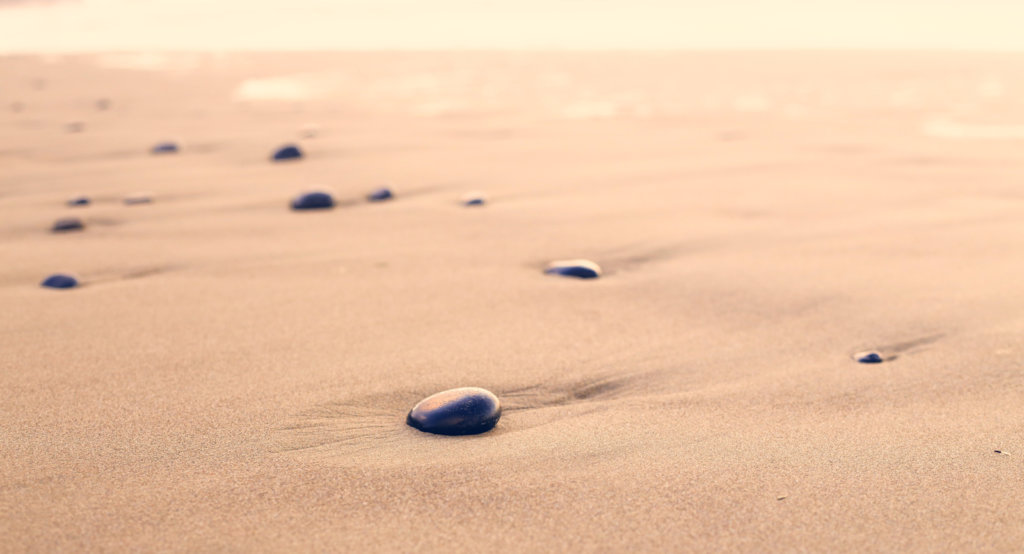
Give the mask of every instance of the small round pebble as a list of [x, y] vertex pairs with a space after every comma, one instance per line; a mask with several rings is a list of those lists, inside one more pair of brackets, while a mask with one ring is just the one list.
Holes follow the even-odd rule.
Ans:
[[60, 218], [53, 224], [52, 229], [53, 232], [63, 232], [84, 230], [84, 224], [81, 219], [74, 217]]
[[274, 152], [271, 157], [272, 161], [278, 161], [297, 160], [302, 158], [303, 154], [299, 147], [290, 143], [281, 147]]
[[381, 187], [373, 191], [367, 195], [367, 200], [371, 202], [377, 202], [389, 200], [394, 198], [394, 194], [389, 188], [385, 187]]
[[583, 259], [577, 259], [573, 260], [564, 260], [551, 262], [545, 272], [546, 274], [587, 279], [598, 278], [601, 274], [601, 268], [595, 263], [591, 261]]
[[41, 287], [61, 289], [67, 289], [76, 287], [78, 283], [77, 279], [69, 275], [63, 274], [55, 274], [46, 278], [41, 284]]
[[292, 200], [291, 207], [294, 210], [303, 210], [326, 209], [333, 208], [335, 203], [333, 197], [329, 194], [325, 192], [309, 192], [301, 195]]
[[856, 355], [856, 361], [860, 363], [867, 364], [874, 364], [881, 363], [885, 360], [879, 354], [874, 352], [870, 352]]
[[179, 147], [177, 143], [166, 141], [155, 144], [150, 151], [152, 155], [175, 154], [179, 152]]
[[425, 398], [415, 405], [407, 416], [407, 425], [424, 432], [445, 435], [470, 435], [484, 433], [494, 428], [501, 416], [500, 402], [496, 395], [482, 388], [466, 387], [444, 391]]
[[77, 197], [67, 200], [67, 205], [73, 207], [82, 206], [86, 206], [90, 205], [91, 201], [88, 197], [83, 196]]
[[147, 194], [139, 193], [124, 198], [122, 202], [126, 205], [135, 205], [148, 204], [154, 202], [151, 196]]

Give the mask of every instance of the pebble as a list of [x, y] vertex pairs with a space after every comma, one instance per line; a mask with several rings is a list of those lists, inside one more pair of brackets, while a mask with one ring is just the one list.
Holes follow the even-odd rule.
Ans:
[[72, 207], [77, 206], [88, 206], [91, 202], [89, 198], [84, 196], [76, 197], [68, 200], [67, 205]]
[[484, 205], [486, 200], [484, 194], [477, 192], [473, 192], [467, 194], [463, 196], [462, 201], [463, 206], [480, 206]]
[[377, 202], [389, 200], [394, 198], [394, 194], [389, 188], [385, 187], [381, 187], [373, 191], [367, 195], [367, 200], [371, 202]]
[[60, 218], [53, 224], [52, 229], [53, 232], [63, 232], [84, 230], [84, 224], [81, 219], [74, 217]]
[[77, 279], [71, 276], [63, 274], [55, 274], [46, 278], [41, 284], [41, 286], [49, 288], [66, 289], [73, 288], [79, 285]]
[[129, 196], [124, 198], [122, 202], [126, 205], [133, 205], [148, 204], [153, 201], [152, 197], [146, 194], [140, 194], [142, 193]]
[[167, 141], [169, 142], [162, 142], [158, 143], [152, 147], [150, 151], [152, 155], [171, 154], [175, 154], [179, 152], [179, 147], [176, 143]]
[[595, 263], [591, 261], [583, 259], [552, 261], [545, 271], [546, 274], [589, 279], [598, 278], [601, 274], [601, 268]]
[[874, 352], [859, 354], [856, 357], [856, 361], [860, 363], [869, 364], [873, 364], [882, 363], [884, 360], [879, 354]]
[[415, 405], [407, 416], [407, 425], [424, 432], [445, 435], [468, 435], [484, 433], [492, 429], [497, 423], [501, 415], [500, 402], [496, 395], [482, 388], [466, 387], [444, 391], [425, 398]]
[[272, 156], [272, 161], [283, 161], [300, 159], [304, 156], [298, 146], [290, 144], [281, 147], [274, 152]]
[[305, 193], [292, 200], [291, 207], [294, 210], [329, 209], [334, 207], [334, 199], [330, 194], [323, 192], [312, 192]]

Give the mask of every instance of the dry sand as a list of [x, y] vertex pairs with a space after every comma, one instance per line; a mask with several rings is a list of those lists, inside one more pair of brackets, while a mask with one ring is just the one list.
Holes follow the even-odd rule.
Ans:
[[[1024, 156], [1024, 56], [927, 54], [488, 54], [480, 53], [0, 58], [0, 550], [5, 551], [546, 551], [1019, 551], [1024, 543]], [[494, 431], [475, 437], [428, 436], [403, 424], [407, 409], [429, 393], [460, 386], [484, 386], [502, 397], [506, 412]], [[593, 258], [607, 273], [595, 282], [544, 276], [548, 260]], [[323, 214], [288, 211], [290, 197], [316, 187], [333, 190], [342, 205]], [[276, 166], [266, 161], [273, 147], [299, 140], [309, 159]], [[75, 272], [86, 285], [70, 291], [43, 290], [37, 283], [57, 271]], [[51, 222], [67, 215], [85, 219], [84, 233], [51, 234]], [[161, 139], [181, 140], [180, 156], [149, 156], [146, 149]], [[398, 199], [370, 205], [361, 196], [387, 182]], [[457, 200], [470, 189], [487, 193], [489, 205], [467, 210]], [[880, 365], [857, 364], [850, 356], [866, 349], [894, 358]], [[153, 194], [154, 204], [125, 207], [120, 199], [137, 191]], [[89, 208], [63, 206], [78, 193], [94, 198]], [[318, 137], [300, 140], [300, 128], [318, 124]]]

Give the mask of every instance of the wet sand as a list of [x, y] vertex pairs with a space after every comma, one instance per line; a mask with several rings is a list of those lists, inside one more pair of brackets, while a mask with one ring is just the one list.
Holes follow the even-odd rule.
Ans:
[[[1024, 138], [1008, 131], [1024, 125], [1024, 57], [992, 54], [348, 54], [0, 59], [0, 391], [0, 551], [447, 551], [489, 547], [512, 551], [1007, 551], [1024, 545], [1024, 314]], [[486, 387], [502, 398], [503, 416], [494, 431], [471, 437], [433, 437], [404, 425], [408, 409], [431, 393], [462, 386]], [[601, 279], [577, 280], [543, 275], [549, 261], [577, 258], [600, 263]], [[330, 190], [338, 205], [329, 211], [291, 212], [290, 199], [310, 190]], [[294, 141], [308, 154], [302, 161], [271, 164], [272, 150]], [[60, 271], [78, 276], [81, 288], [41, 289], [40, 280]], [[85, 231], [51, 234], [54, 220], [81, 217]], [[180, 154], [151, 156], [148, 149], [165, 139], [180, 142]], [[364, 195], [385, 184], [396, 193], [391, 202], [367, 203]], [[470, 190], [487, 194], [487, 205], [467, 209], [459, 200]], [[877, 350], [884, 364], [857, 364], [853, 355]], [[153, 202], [126, 206], [123, 198], [142, 193]], [[70, 208], [64, 203], [83, 194], [92, 205]]]

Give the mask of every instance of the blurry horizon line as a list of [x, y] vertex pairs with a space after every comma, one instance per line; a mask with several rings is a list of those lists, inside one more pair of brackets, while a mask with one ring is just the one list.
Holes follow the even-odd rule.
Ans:
[[1024, 48], [956, 47], [839, 47], [835, 46], [821, 47], [789, 47], [775, 46], [719, 47], [715, 46], [701, 47], [694, 46], [653, 48], [649, 47], [565, 47], [561, 46], [539, 47], [476, 47], [398, 48], [360, 47], [328, 48], [249, 48], [235, 47], [213, 48], [132, 48], [100, 49], [0, 49], [0, 57], [23, 56], [63, 56], [131, 54], [250, 54], [301, 53], [315, 54], [336, 53], [648, 53], [731, 53], [741, 54], [764, 53], [840, 53], [973, 54], [1024, 54]]

